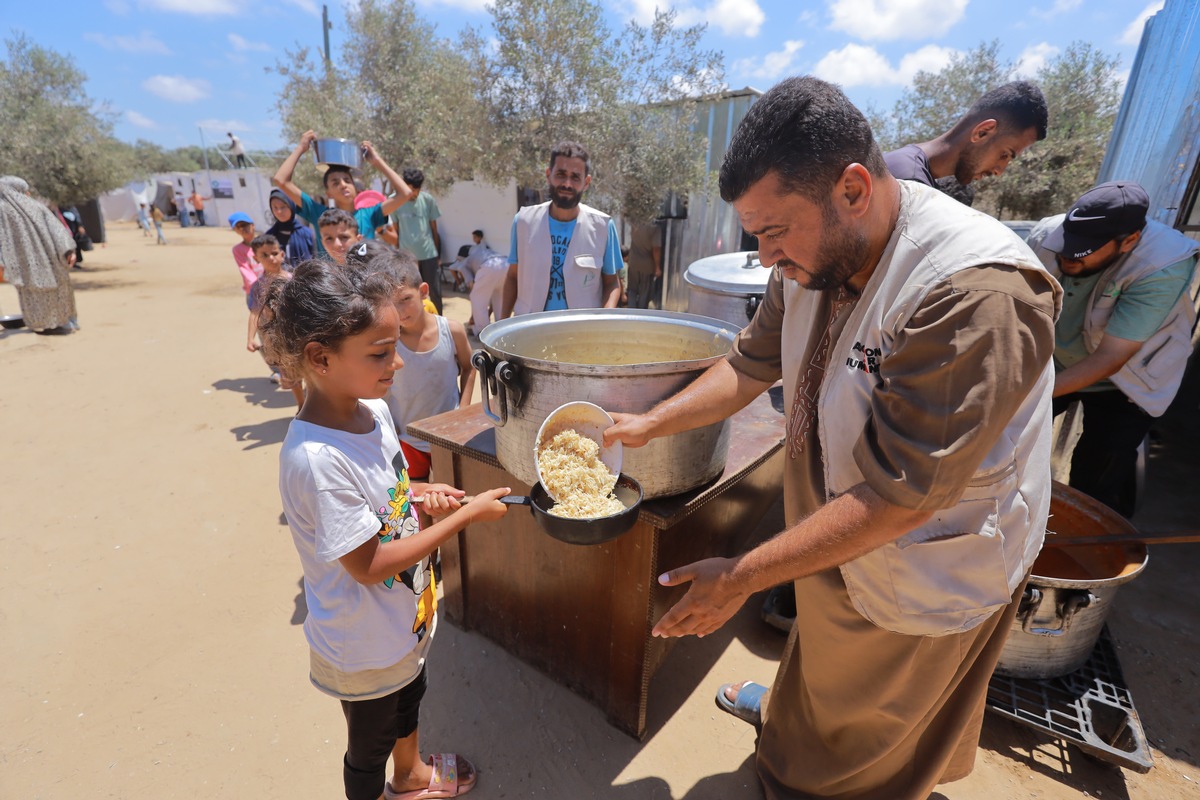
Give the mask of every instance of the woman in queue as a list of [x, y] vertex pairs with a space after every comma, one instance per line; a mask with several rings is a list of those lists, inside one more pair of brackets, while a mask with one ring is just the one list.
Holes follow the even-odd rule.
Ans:
[[65, 227], [46, 205], [30, 196], [28, 183], [17, 176], [0, 177], [0, 262], [4, 263], [6, 280], [16, 288], [25, 324], [39, 334], [68, 334], [78, 329], [76, 307], [68, 270], [75, 264], [76, 245]]

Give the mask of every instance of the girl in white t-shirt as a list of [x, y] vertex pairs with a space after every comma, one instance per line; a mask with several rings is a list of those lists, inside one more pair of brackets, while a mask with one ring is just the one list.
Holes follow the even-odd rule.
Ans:
[[[406, 465], [384, 397], [402, 361], [396, 351], [399, 321], [392, 299], [394, 284], [386, 275], [311, 260], [298, 267], [290, 281], [275, 281], [267, 287], [259, 326], [268, 355], [284, 370], [304, 378], [307, 391], [302, 409], [290, 426], [280, 454], [280, 490], [289, 527], [303, 567], [308, 616], [303, 627], [310, 646], [310, 676], [316, 688], [341, 700], [348, 727], [348, 745], [342, 769], [348, 800], [440, 798], [460, 795], [473, 788], [478, 774], [466, 760], [448, 753], [421, 760], [418, 738], [418, 711], [425, 689], [424, 659], [436, 625], [436, 589], [429, 558], [440, 544], [471, 523], [499, 519], [508, 508], [498, 500], [511, 490], [494, 488], [461, 507], [462, 491], [443, 484], [409, 484]], [[426, 513], [441, 520], [421, 531], [413, 500], [422, 497]], [[388, 755], [395, 761], [391, 782], [385, 780]]]

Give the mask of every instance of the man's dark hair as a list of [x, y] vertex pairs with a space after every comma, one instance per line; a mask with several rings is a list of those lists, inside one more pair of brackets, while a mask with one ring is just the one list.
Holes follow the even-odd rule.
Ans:
[[721, 198], [732, 203], [770, 172], [775, 172], [786, 190], [800, 195], [824, 208], [828, 206], [830, 190], [851, 163], [860, 163], [874, 176], [889, 174], [866, 119], [837, 86], [810, 76], [788, 78], [776, 85], [754, 103], [738, 127], [731, 141], [719, 173]]
[[1047, 134], [1048, 112], [1045, 99], [1040, 89], [1031, 81], [1014, 81], [991, 90], [978, 99], [959, 123], [971, 128], [986, 119], [996, 119], [1001, 126], [1011, 132], [1019, 132], [1036, 127], [1038, 141], [1045, 139]]
[[484, 238], [484, 233], [481, 229], [477, 229], [477, 230], [472, 231], [472, 235], [480, 237], [481, 239]]
[[353, 231], [358, 232], [358, 226], [356, 218], [348, 212], [338, 208], [332, 208], [323, 212], [318, 220], [318, 229], [334, 226], [348, 225]]
[[328, 180], [333, 174], [343, 173], [350, 177], [351, 181], [355, 183], [356, 189], [358, 185], [354, 178], [350, 168], [340, 165], [330, 165], [323, 175], [322, 180], [323, 185], [327, 190], [328, 186]]
[[590, 174], [590, 169], [589, 156], [588, 152], [582, 145], [577, 142], [567, 140], [556, 143], [551, 150], [549, 162], [549, 169], [553, 169], [557, 157], [574, 158], [581, 159], [585, 165], [585, 176]]
[[425, 178], [423, 171], [418, 168], [411, 167], [403, 169], [402, 178], [412, 189], [420, 189], [423, 185]]

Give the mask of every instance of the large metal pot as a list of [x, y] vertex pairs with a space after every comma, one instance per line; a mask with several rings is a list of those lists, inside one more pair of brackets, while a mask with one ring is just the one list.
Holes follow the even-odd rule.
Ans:
[[[485, 411], [496, 427], [496, 455], [502, 466], [524, 483], [537, 483], [534, 449], [538, 429], [553, 410], [570, 401], [588, 400], [611, 412], [642, 413], [680, 390], [729, 351], [735, 332], [716, 320], [673, 312], [629, 309], [599, 309], [546, 312], [519, 316], [491, 324], [480, 333], [482, 348], [471, 359], [479, 372]], [[625, 449], [622, 471], [640, 481], [646, 499], [678, 494], [720, 476], [729, 450], [727, 421], [653, 440], [644, 447]]]
[[[1115, 544], [1071, 547], [1046, 547], [1037, 558], [996, 669], [997, 673], [1024, 678], [1050, 678], [1072, 673], [1086, 662], [1099, 637], [1119, 587], [1140, 575], [1149, 558], [1145, 544]], [[1136, 534], [1136, 529], [1124, 518], [1101, 503], [1057, 481], [1053, 483], [1048, 535], [1059, 539], [1121, 533]]]
[[324, 172], [331, 166], [342, 166], [352, 169], [360, 169], [362, 164], [362, 155], [359, 144], [349, 139], [335, 138], [324, 138], [313, 140], [312, 149], [318, 171]]
[[771, 271], [763, 268], [756, 252], [737, 252], [705, 257], [694, 262], [686, 269], [684, 277], [689, 286], [688, 312], [727, 321], [740, 329], [745, 327], [753, 317], [764, 295]]

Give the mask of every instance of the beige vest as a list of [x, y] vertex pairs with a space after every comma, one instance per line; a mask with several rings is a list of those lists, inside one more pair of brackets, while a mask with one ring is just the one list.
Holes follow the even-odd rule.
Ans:
[[[579, 204], [579, 213], [565, 258], [563, 270], [568, 308], [600, 308], [603, 304], [603, 289], [602, 270], [607, 242], [609, 216], [585, 204]], [[517, 296], [513, 311], [514, 315], [543, 311], [549, 293], [552, 247], [549, 232], [549, 202], [520, 209], [516, 216], [517, 253], [518, 257]]]
[[[938, 636], [969, 630], [1006, 605], [1041, 549], [1049, 505], [1053, 367], [1049, 361], [1037, 382], [979, 468], [959, 502], [898, 539], [840, 567], [853, 604], [864, 617], [880, 627], [901, 634]], [[872, 392], [884, 390], [880, 374], [897, 337], [932, 288], [960, 269], [987, 264], [1001, 264], [1046, 274], [1029, 249], [1002, 224], [923, 185], [901, 180], [901, 208], [897, 225], [877, 267], [833, 348], [818, 396], [818, 426], [827, 495], [831, 499], [863, 481], [852, 450], [869, 419]], [[819, 303], [817, 294], [785, 281], [783, 355], [786, 397], [793, 398], [809, 337], [822, 335], [811, 323]], [[1061, 289], [1056, 288], [1056, 308], [1060, 307]]]
[[[1197, 321], [1190, 291], [1184, 290], [1161, 326], [1110, 380], [1132, 401], [1153, 417], [1159, 417], [1165, 412], [1178, 390], [1192, 349], [1192, 330]], [[1102, 273], [1087, 301], [1083, 340], [1089, 353], [1095, 351], [1103, 338], [1106, 326], [1126, 288], [1139, 280], [1200, 252], [1200, 244], [1165, 225], [1148, 220], [1140, 240], [1132, 250]], [[1045, 238], [1061, 227], [1065, 214], [1041, 220], [1030, 235], [1029, 242], [1042, 263], [1057, 277], [1061, 274], [1054, 253], [1041, 245]], [[1195, 280], [1194, 271], [1189, 285]]]

